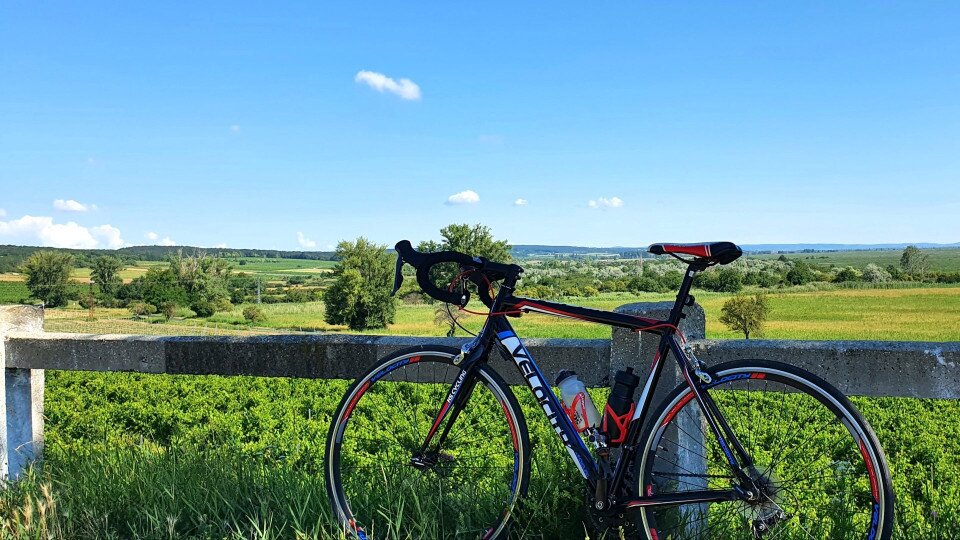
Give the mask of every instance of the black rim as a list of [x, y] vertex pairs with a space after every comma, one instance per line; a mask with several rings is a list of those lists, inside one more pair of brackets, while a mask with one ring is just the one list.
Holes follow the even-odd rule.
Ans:
[[[881, 527], [885, 486], [877, 465], [878, 455], [857, 414], [824, 391], [793, 373], [769, 368], [747, 367], [724, 370], [715, 376], [708, 390], [755, 464], [749, 473], [755, 484], [748, 488], [757, 495], [754, 500], [644, 510], [642, 523], [651, 537], [663, 539], [702, 538], [754, 539], [758, 534], [765, 538], [872, 538]], [[641, 488], [645, 494], [662, 494], [705, 489], [728, 489], [739, 484], [729, 470], [721, 447], [703, 423], [701, 412], [690, 392], [681, 392], [664, 410], [648, 437]]]
[[522, 473], [522, 444], [517, 416], [504, 392], [488, 374], [478, 369], [479, 381], [440, 449], [432, 445], [425, 453], [419, 450], [452, 384], [463, 371], [450, 361], [451, 354], [422, 352], [397, 356], [385, 361], [354, 385], [334, 419], [329, 450], [329, 473], [337, 516], [351, 533], [363, 528], [368, 536], [491, 538], [503, 532], [520, 492], [519, 483]]

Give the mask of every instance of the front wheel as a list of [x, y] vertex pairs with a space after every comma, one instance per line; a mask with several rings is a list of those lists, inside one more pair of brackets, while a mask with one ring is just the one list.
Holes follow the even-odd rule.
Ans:
[[[894, 498], [887, 463], [873, 431], [854, 406], [839, 391], [812, 374], [789, 365], [761, 360], [743, 360], [723, 364], [708, 370], [713, 380], [703, 386], [754, 463], [744, 469], [758, 495], [751, 501], [743, 500], [645, 508], [639, 514], [640, 527], [650, 540], [711, 539], [889, 539], [892, 530]], [[682, 386], [674, 390], [653, 415], [641, 440], [643, 451], [638, 456], [639, 492], [649, 496], [703, 490], [730, 490], [743, 484], [731, 472], [722, 447], [712, 432], [690, 388]]]
[[[476, 365], [473, 385], [453, 361], [459, 350], [447, 347], [420, 347], [401, 351], [381, 359], [349, 388], [334, 416], [328, 436], [326, 459], [327, 487], [333, 509], [344, 530], [353, 538], [443, 538], [486, 539], [506, 537], [513, 512], [529, 483], [529, 442], [524, 419], [514, 395], [500, 376], [484, 363]], [[447, 409], [446, 396], [454, 383], [472, 387], [471, 395], [445, 438], [438, 435], [424, 452], [422, 446], [441, 409]]]

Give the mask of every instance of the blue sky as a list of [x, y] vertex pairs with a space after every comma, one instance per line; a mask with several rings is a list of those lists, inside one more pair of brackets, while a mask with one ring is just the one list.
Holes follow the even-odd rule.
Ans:
[[363, 235], [381, 243], [436, 238], [441, 227], [452, 222], [483, 223], [514, 243], [636, 246], [656, 241], [730, 240], [742, 243], [841, 242], [958, 242], [960, 233], [960, 3], [885, 2], [744, 3], [718, 2], [545, 3], [445, 2], [238, 3], [0, 2], [0, 243], [97, 247], [173, 242], [187, 245], [326, 250], [339, 240]]

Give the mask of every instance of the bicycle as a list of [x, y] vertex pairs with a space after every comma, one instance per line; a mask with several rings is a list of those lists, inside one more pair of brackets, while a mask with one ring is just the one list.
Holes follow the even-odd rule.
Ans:
[[[327, 490], [334, 513], [347, 534], [363, 540], [374, 535], [395, 538], [447, 537], [492, 539], [506, 537], [530, 482], [531, 448], [524, 415], [510, 387], [488, 361], [495, 350], [515, 365], [585, 482], [591, 522], [603, 533], [660, 540], [688, 538], [889, 538], [892, 530], [894, 497], [886, 458], [870, 426], [844, 395], [817, 376], [785, 364], [763, 360], [741, 360], [708, 367], [698, 360], [678, 329], [685, 306], [694, 304], [690, 290], [696, 274], [711, 266], [735, 261], [743, 251], [731, 242], [651, 245], [650, 253], [675, 257], [688, 265], [669, 318], [659, 320], [568, 305], [513, 295], [522, 268], [456, 252], [418, 253], [407, 240], [398, 242], [394, 295], [402, 283], [404, 262], [414, 266], [418, 284], [429, 297], [464, 308], [470, 297], [469, 281], [490, 311], [480, 332], [460, 349], [441, 346], [418, 346], [385, 356], [348, 388], [330, 424], [325, 459]], [[622, 370], [599, 424], [586, 391], [562, 403], [508, 321], [525, 313], [549, 314], [659, 335], [659, 344], [638, 399], [632, 399], [640, 378]], [[669, 354], [677, 361], [684, 382], [657, 405], [651, 401]], [[446, 290], [434, 284], [437, 264], [459, 264], [460, 273]]]

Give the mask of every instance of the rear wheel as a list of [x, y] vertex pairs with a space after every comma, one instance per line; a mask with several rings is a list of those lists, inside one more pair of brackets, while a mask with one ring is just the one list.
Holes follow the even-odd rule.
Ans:
[[[646, 508], [639, 512], [641, 532], [656, 540], [695, 538], [726, 539], [861, 539], [890, 538], [893, 519], [893, 494], [886, 460], [873, 432], [854, 406], [838, 391], [814, 375], [789, 365], [759, 360], [744, 360], [721, 365], [709, 370], [713, 380], [705, 387], [754, 463], [745, 469], [756, 500]], [[643, 438], [643, 453], [639, 455], [640, 492], [649, 495], [677, 493], [707, 489], [730, 490], [735, 486], [744, 487], [731, 472], [724, 453], [705, 420], [701, 409], [689, 388], [682, 386], [676, 389], [655, 412]]]
[[483, 363], [476, 368], [476, 382], [469, 399], [440, 447], [434, 444], [423, 453], [421, 447], [447, 397], [447, 393], [463, 371], [451, 361], [460, 351], [449, 347], [412, 348], [383, 358], [349, 388], [334, 416], [328, 438], [326, 461], [327, 487], [333, 509], [345, 530], [357, 537], [424, 538], [504, 538], [507, 534], [511, 517], [520, 498], [526, 493], [529, 477], [529, 445], [525, 422], [514, 395], [500, 376]]

